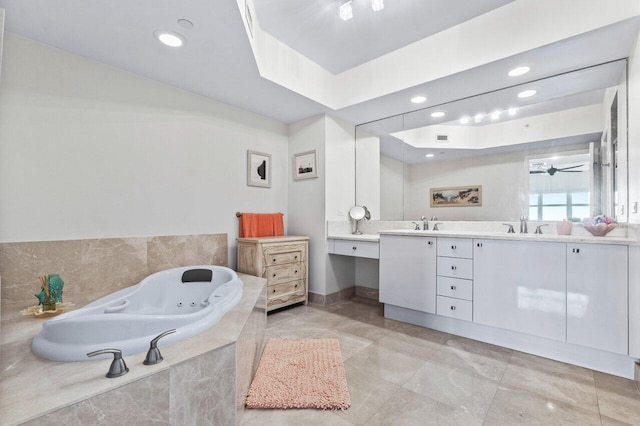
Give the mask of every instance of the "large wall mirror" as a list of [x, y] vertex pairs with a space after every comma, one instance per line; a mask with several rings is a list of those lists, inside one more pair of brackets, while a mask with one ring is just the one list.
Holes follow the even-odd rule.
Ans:
[[[618, 60], [395, 116], [356, 126], [356, 204], [368, 206], [374, 220], [415, 220], [424, 215], [442, 220], [470, 220], [513, 221], [525, 216], [533, 220], [552, 221], [566, 219], [577, 221], [599, 214], [615, 217], [620, 222], [627, 222], [627, 109], [626, 60]], [[481, 188], [481, 195], [474, 192], [473, 204], [464, 197], [477, 187]], [[536, 92], [525, 97], [527, 90]], [[456, 188], [457, 193], [446, 190]]]

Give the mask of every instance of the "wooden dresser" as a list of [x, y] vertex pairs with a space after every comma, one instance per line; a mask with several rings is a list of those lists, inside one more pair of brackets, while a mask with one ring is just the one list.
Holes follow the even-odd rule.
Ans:
[[267, 279], [267, 311], [302, 302], [307, 303], [308, 263], [308, 236], [282, 236], [275, 237], [238, 238], [237, 254], [238, 272], [244, 273], [265, 278]]

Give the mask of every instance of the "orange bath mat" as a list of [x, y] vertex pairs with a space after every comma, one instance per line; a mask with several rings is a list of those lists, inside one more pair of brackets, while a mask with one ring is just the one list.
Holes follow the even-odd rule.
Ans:
[[285, 408], [347, 409], [351, 404], [339, 343], [337, 339], [285, 339], [275, 338], [268, 341], [248, 393], [246, 404], [247, 408]]

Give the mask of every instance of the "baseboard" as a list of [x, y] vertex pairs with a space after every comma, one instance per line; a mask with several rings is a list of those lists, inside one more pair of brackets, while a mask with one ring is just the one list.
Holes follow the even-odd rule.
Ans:
[[310, 303], [322, 305], [330, 305], [337, 302], [353, 297], [356, 293], [355, 287], [350, 287], [327, 295], [323, 295], [310, 292], [308, 294], [308, 299]]
[[355, 286], [355, 295], [359, 297], [360, 297], [377, 301], [379, 301], [379, 291], [380, 290], [361, 286]]

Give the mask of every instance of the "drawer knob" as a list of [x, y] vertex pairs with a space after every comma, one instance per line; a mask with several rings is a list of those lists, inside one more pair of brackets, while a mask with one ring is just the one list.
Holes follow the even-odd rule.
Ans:
[[432, 241], [428, 241], [428, 245], [433, 245], [433, 242]]
[[298, 270], [295, 270], [294, 273], [297, 274], [298, 272]]
[[294, 284], [294, 288], [297, 288], [298, 287], [297, 283], [295, 286]]
[[295, 257], [294, 255], [294, 259], [297, 259], [298, 258], [297, 254]]
[[274, 272], [273, 277], [276, 277], [276, 274]]
[[452, 271], [453, 270], [456, 270], [458, 268], [455, 266], [451, 266]]
[[456, 290], [456, 286], [454, 285], [452, 285], [451, 288], [451, 290]]
[[482, 243], [477, 243], [477, 247], [483, 247]]
[[271, 292], [275, 293], [277, 291], [275, 289]]
[[355, 246], [353, 246], [352, 249], [355, 250], [358, 248]]
[[580, 253], [580, 249], [579, 248], [575, 248], [571, 250], [573, 251], [571, 252], [576, 253]]
[[455, 312], [456, 308], [455, 306], [451, 306], [450, 308], [453, 312], [454, 310]]
[[276, 259], [274, 257], [273, 262], [276, 262]]
[[453, 244], [451, 247], [452, 250], [455, 250], [456, 248], [455, 244], [454, 246]]

